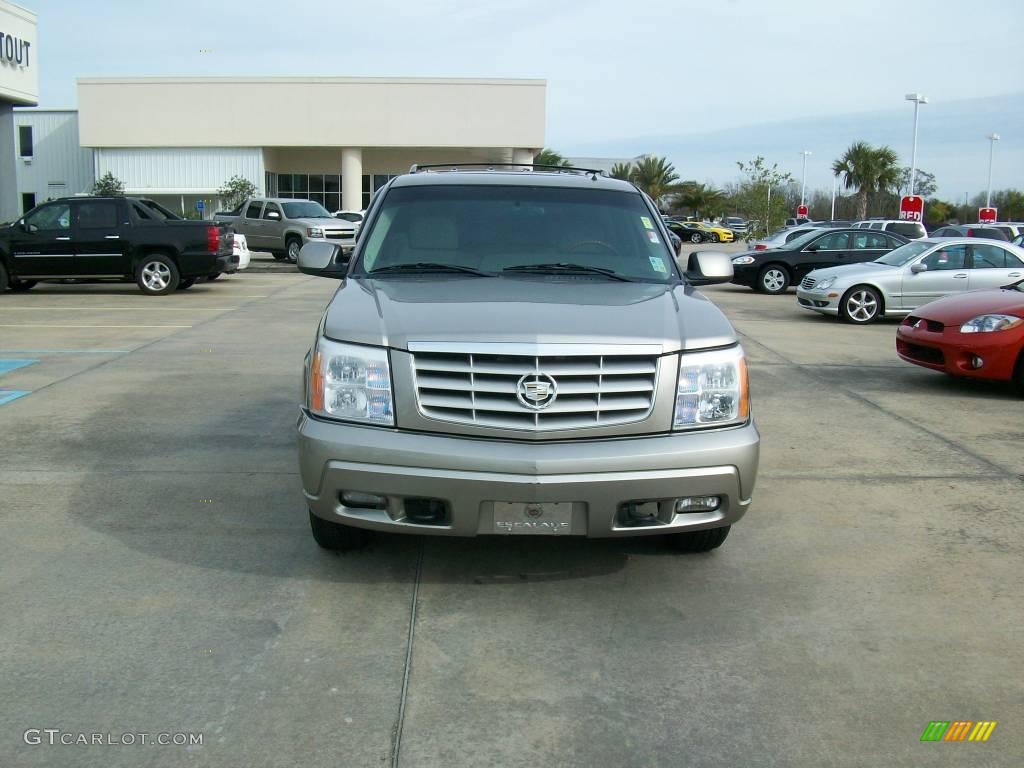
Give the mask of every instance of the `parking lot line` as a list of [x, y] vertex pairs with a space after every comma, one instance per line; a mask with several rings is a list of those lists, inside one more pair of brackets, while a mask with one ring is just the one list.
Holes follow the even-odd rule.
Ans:
[[4, 405], [14, 400], [27, 395], [31, 393], [29, 391], [7, 390], [0, 390], [0, 406]]
[[30, 359], [0, 359], [0, 374], [2, 374], [24, 367], [31, 365], [38, 362], [38, 360]]
[[233, 311], [238, 307], [103, 307], [81, 306], [43, 306], [39, 307], [33, 306], [25, 306], [21, 307], [0, 307], [0, 312], [7, 311], [52, 311], [56, 310], [77, 311], [87, 310], [104, 311]]
[[192, 328], [192, 325], [89, 325], [51, 324], [0, 324], [0, 328], [39, 328], [62, 329], [86, 328], [107, 329], [138, 329], [171, 328]]

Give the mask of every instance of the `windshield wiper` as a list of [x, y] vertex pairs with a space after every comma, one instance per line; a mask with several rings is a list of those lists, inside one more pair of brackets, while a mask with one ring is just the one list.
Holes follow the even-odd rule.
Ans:
[[371, 276], [382, 274], [396, 274], [407, 273], [411, 274], [422, 273], [455, 273], [470, 274], [480, 276], [493, 276], [489, 273], [466, 266], [431, 262], [417, 262], [413, 263], [398, 264], [382, 267], [368, 271], [366, 275]]
[[596, 274], [627, 282], [634, 282], [629, 278], [625, 277], [610, 269], [564, 262], [562, 263], [544, 263], [525, 265], [520, 265], [504, 268], [502, 272], [517, 272], [543, 274]]

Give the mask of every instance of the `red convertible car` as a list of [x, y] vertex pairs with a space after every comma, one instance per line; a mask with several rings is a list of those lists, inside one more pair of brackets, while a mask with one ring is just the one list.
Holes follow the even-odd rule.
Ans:
[[947, 297], [925, 304], [906, 317], [897, 330], [896, 346], [898, 355], [908, 362], [954, 375], [984, 379], [1013, 381], [1020, 392], [1024, 395], [1024, 280], [999, 289], [969, 292]]

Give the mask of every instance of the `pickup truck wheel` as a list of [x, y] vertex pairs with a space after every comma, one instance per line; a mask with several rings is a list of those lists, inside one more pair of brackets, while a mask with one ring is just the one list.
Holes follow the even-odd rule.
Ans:
[[296, 263], [300, 249], [301, 251], [302, 244], [301, 240], [295, 237], [291, 237], [286, 242], [287, 251], [286, 252], [286, 260], [291, 263]]
[[165, 295], [174, 291], [178, 286], [180, 279], [178, 271], [173, 261], [167, 256], [160, 254], [145, 256], [140, 263], [137, 273], [137, 284], [144, 293], [151, 295]]
[[758, 274], [756, 288], [760, 292], [775, 295], [781, 294], [785, 292], [789, 286], [790, 278], [789, 272], [784, 266], [776, 264], [771, 264], [763, 268]]
[[24, 292], [29, 290], [36, 285], [38, 281], [33, 280], [27, 281], [22, 281], [15, 279], [9, 280], [9, 289], [15, 292]]
[[685, 533], [672, 534], [668, 537], [674, 549], [680, 552], [706, 552], [718, 548], [726, 539], [732, 526], [724, 526], [716, 528]]
[[313, 538], [321, 548], [333, 551], [343, 552], [362, 548], [366, 545], [368, 537], [366, 530], [324, 520], [318, 517], [310, 510], [309, 517]]
[[188, 278], [181, 279], [177, 287], [177, 290], [185, 290], [191, 287], [195, 284], [197, 278], [192, 277]]

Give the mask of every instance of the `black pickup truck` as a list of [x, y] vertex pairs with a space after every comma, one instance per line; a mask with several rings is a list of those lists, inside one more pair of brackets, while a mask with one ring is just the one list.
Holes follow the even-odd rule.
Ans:
[[145, 294], [162, 295], [191, 287], [198, 278], [233, 270], [238, 258], [232, 254], [233, 234], [228, 226], [217, 222], [184, 220], [150, 199], [126, 197], [71, 197], [48, 202], [36, 207], [8, 227], [0, 228], [0, 293], [7, 289], [24, 292], [43, 280], [64, 279], [135, 281]]

